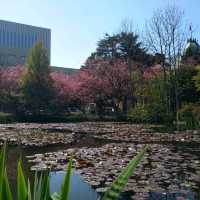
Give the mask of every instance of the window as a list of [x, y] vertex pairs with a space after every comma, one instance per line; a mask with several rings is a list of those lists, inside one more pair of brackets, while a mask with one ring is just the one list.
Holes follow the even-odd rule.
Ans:
[[4, 46], [4, 31], [2, 31], [2, 46]]
[[5, 48], [6, 44], [6, 33], [7, 32], [3, 31], [3, 45]]
[[6, 35], [7, 36], [6, 45], [8, 47], [10, 47], [9, 41], [10, 43], [9, 39], [10, 41], [10, 33], [8, 31]]
[[10, 35], [10, 46], [12, 49], [13, 45], [13, 32], [11, 32]]
[[20, 38], [20, 48], [24, 48], [24, 38], [23, 33], [21, 33]]
[[31, 39], [30, 34], [27, 34], [27, 44], [28, 42], [27, 47], [30, 48], [31, 46]]
[[32, 48], [34, 44], [34, 35], [31, 35], [31, 46], [30, 47]]
[[25, 33], [24, 35], [24, 39], [23, 37], [24, 41], [24, 48], [27, 48], [27, 37]]
[[17, 48], [17, 41], [16, 32], [14, 32], [13, 37], [13, 47], [16, 48]]
[[0, 48], [2, 45], [2, 30], [0, 30]]
[[28, 34], [26, 32], [25, 37], [25, 48], [28, 48], [29, 46]]

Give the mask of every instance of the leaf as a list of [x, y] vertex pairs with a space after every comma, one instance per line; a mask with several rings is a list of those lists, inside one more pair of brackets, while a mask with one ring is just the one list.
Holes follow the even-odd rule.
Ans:
[[3, 182], [2, 189], [2, 199], [7, 200], [13, 200], [13, 199], [10, 187], [8, 180], [7, 173], [6, 169], [5, 169]]
[[5, 143], [1, 151], [0, 156], [0, 200], [4, 200], [2, 196], [3, 184], [4, 180], [5, 166], [5, 157], [6, 147], [6, 143]]
[[72, 173], [72, 157], [69, 161], [66, 175], [64, 181], [61, 192], [61, 195], [60, 200], [69, 200], [70, 186], [71, 177]]
[[35, 176], [33, 190], [33, 200], [36, 200], [37, 189], [38, 185], [38, 177], [37, 172], [35, 172]]
[[51, 200], [50, 189], [49, 173], [47, 170], [47, 173], [46, 171], [42, 177], [42, 181], [41, 194], [41, 200], [45, 199], [46, 200]]
[[18, 165], [18, 169], [17, 184], [18, 184], [17, 187], [17, 192], [18, 200], [27, 200], [28, 196], [27, 188], [23, 172], [21, 165], [21, 163], [19, 160]]
[[110, 188], [107, 190], [102, 199], [103, 200], [117, 200], [119, 198], [120, 194], [123, 190], [125, 186], [128, 181], [128, 180], [133, 173], [143, 157], [148, 147], [146, 144], [142, 149], [129, 163], [123, 170], [119, 176], [117, 178], [112, 184]]
[[29, 178], [28, 181], [28, 200], [32, 200], [31, 188]]

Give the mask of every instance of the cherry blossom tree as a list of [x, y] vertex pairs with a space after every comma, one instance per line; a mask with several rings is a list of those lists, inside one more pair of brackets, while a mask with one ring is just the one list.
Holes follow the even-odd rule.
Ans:
[[130, 76], [127, 62], [121, 59], [117, 59], [114, 61], [110, 61], [102, 59], [98, 58], [100, 59], [90, 59], [86, 62], [86, 66], [80, 71], [79, 75], [80, 87], [82, 93], [83, 94], [81, 95], [86, 97], [94, 102], [98, 101], [98, 98], [103, 99], [112, 103], [112, 105], [116, 110], [120, 110], [121, 103], [123, 103], [124, 99], [130, 92]]
[[13, 66], [5, 68], [0, 69], [0, 109], [3, 111], [12, 112], [16, 114], [18, 112], [20, 105], [20, 78], [22, 75], [24, 70], [24, 66], [19, 65], [17, 66]]
[[15, 93], [19, 92], [20, 84], [20, 77], [21, 77], [24, 70], [24, 66], [20, 65], [16, 65], [18, 66], [13, 66], [5, 68], [0, 69], [0, 90], [7, 93]]

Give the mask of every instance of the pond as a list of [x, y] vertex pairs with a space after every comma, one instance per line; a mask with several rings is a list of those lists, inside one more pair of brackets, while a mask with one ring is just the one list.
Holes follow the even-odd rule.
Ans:
[[[17, 146], [9, 146], [7, 149], [7, 171], [9, 179], [11, 184], [12, 190], [16, 196], [17, 189], [16, 184], [17, 186], [17, 162], [21, 157], [23, 168], [25, 171], [25, 173], [29, 176], [31, 183], [34, 179], [34, 173], [30, 171], [30, 165], [26, 157], [35, 154], [43, 153], [60, 150], [65, 149], [70, 147], [87, 146], [90, 144], [90, 146], [94, 146], [94, 142], [91, 138], [86, 141], [83, 140], [83, 141], [73, 146], [69, 145], [55, 145], [47, 147], [40, 147], [24, 148]], [[85, 182], [81, 176], [75, 171], [73, 174], [71, 182], [71, 189], [70, 200], [83, 200], [82, 196], [83, 197], [88, 200], [97, 200], [99, 196], [97, 193], [89, 184]], [[52, 171], [50, 175], [50, 188], [52, 193], [61, 191], [60, 190], [62, 181], [64, 177], [65, 173], [64, 171]], [[95, 146], [99, 146], [103, 142], [95, 142]]]
[[[125, 200], [196, 200], [200, 199], [199, 190], [200, 192], [200, 147], [199, 143], [191, 142], [158, 142], [157, 140], [156, 144], [150, 142], [151, 150], [146, 156], [135, 176], [132, 177], [127, 190], [120, 199]], [[97, 160], [105, 159], [104, 154], [110, 154], [107, 160], [127, 159], [123, 156], [127, 156], [128, 160], [132, 154], [133, 157], [135, 151], [142, 146], [137, 143], [129, 142], [125, 143], [115, 142], [103, 139], [83, 136], [81, 139], [74, 143], [66, 144], [56, 144], [39, 147], [24, 147], [13, 145], [9, 146], [7, 150], [7, 168], [9, 179], [11, 182], [12, 189], [16, 195], [17, 160], [21, 157], [23, 166], [25, 173], [29, 176], [31, 181], [34, 181], [34, 176], [30, 169], [34, 163], [30, 164], [25, 156], [31, 156], [35, 154], [47, 155], [46, 159], [54, 154], [45, 154], [52, 152], [65, 152], [69, 149], [76, 148], [76, 149], [86, 153], [92, 159], [89, 161], [93, 162], [95, 151], [99, 154], [99, 158]], [[100, 196], [93, 187], [88, 183], [98, 181], [101, 174], [102, 168], [98, 168], [96, 169], [89, 169], [94, 171], [87, 171], [88, 169], [82, 172], [74, 170], [72, 178], [72, 185], [71, 189], [70, 200], [97, 200]], [[51, 172], [51, 192], [59, 192], [65, 172], [54, 169], [56, 170]], [[110, 168], [111, 171], [117, 167], [119, 172], [121, 167], [114, 163], [114, 168]], [[103, 172], [108, 174], [108, 179], [110, 179], [110, 173], [108, 168]], [[93, 173], [92, 174], [96, 179], [88, 178], [87, 174]], [[110, 151], [116, 149], [113, 158]], [[117, 125], [117, 130], [120, 131], [120, 124]], [[110, 180], [103, 180], [109, 184], [110, 184]], [[115, 130], [113, 131], [108, 134], [113, 134]], [[107, 129], [102, 135], [106, 134]]]
[[[30, 165], [27, 161], [26, 156], [31, 155], [35, 153], [43, 153], [60, 150], [64, 149], [69, 148], [69, 146], [62, 145], [58, 146], [54, 146], [39, 148], [29, 148], [9, 147], [7, 155], [7, 168], [9, 179], [11, 180], [12, 190], [16, 193], [16, 181], [17, 167], [16, 163], [21, 154], [23, 163], [23, 167], [28, 174], [31, 180], [33, 180], [33, 173], [29, 172]], [[95, 190], [87, 183], [83, 179], [75, 170], [72, 177], [72, 185], [71, 189], [70, 200], [82, 200], [83, 198], [89, 200], [97, 200], [99, 196]], [[158, 193], [154, 192], [146, 194], [146, 200], [173, 200], [181, 199], [194, 200], [198, 200], [197, 194], [188, 189], [187, 192], [173, 193], [158, 192]], [[51, 192], [59, 192], [61, 185], [65, 172], [61, 171], [57, 172], [51, 172], [51, 182], [50, 186], [51, 188]], [[120, 199], [127, 200], [132, 199], [130, 194], [126, 194]], [[183, 146], [179, 146], [179, 150], [185, 151], [185, 147], [184, 149]], [[76, 146], [84, 146], [84, 142]], [[187, 152], [192, 150], [192, 148], [187, 148]], [[94, 145], [94, 141], [91, 140], [91, 145]], [[97, 142], [97, 146], [102, 144]], [[181, 187], [180, 190], [181, 192]]]

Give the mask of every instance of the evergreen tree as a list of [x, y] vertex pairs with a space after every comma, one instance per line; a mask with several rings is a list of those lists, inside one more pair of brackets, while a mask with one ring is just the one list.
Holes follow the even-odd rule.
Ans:
[[91, 57], [94, 57], [95, 55], [108, 59], [117, 59], [119, 58], [127, 60], [129, 59], [135, 61], [140, 62], [144, 62], [144, 57], [146, 60], [150, 60], [149, 59], [144, 48], [142, 48], [142, 44], [138, 40], [139, 36], [135, 34], [132, 32], [123, 32], [116, 34], [112, 35], [106, 34], [105, 37], [98, 42], [98, 46], [95, 53], [93, 53]]
[[25, 103], [26, 110], [30, 112], [28, 113], [34, 116], [40, 116], [49, 113], [54, 95], [54, 94], [51, 77], [50, 78], [50, 73], [49, 60], [46, 49], [44, 49], [42, 43], [37, 43], [33, 48], [30, 53], [26, 67], [26, 71], [23, 76], [22, 79], [22, 91]]

